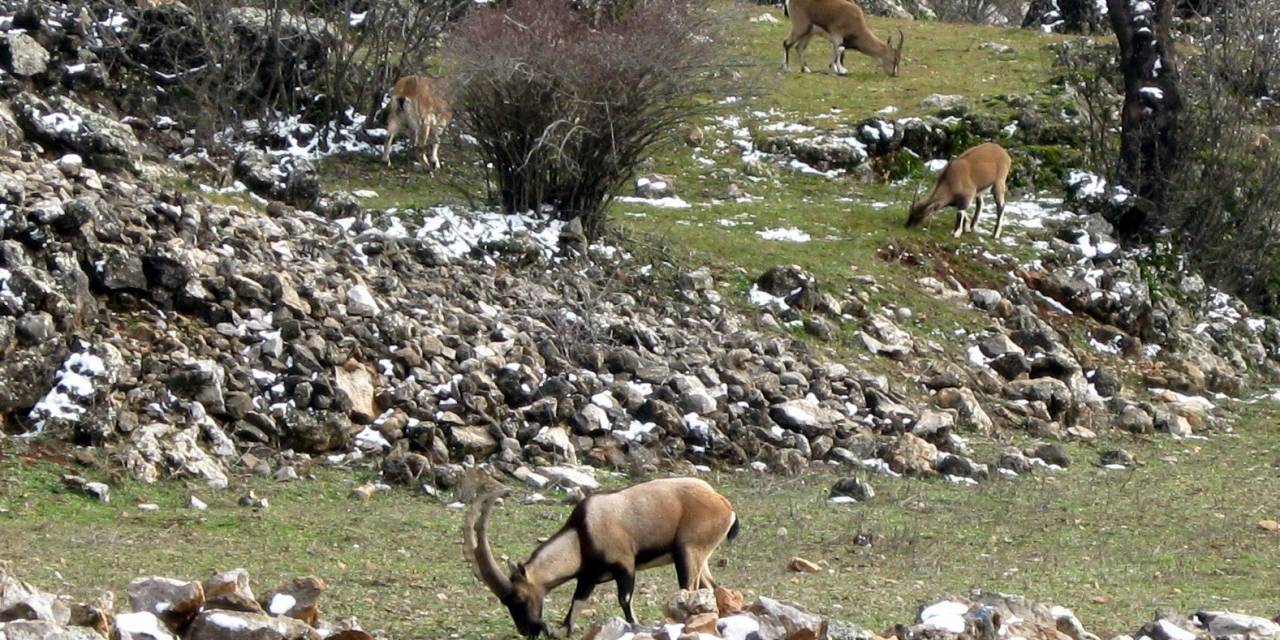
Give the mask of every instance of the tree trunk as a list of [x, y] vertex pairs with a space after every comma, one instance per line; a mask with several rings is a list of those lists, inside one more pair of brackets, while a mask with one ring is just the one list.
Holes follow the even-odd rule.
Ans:
[[1124, 232], [1139, 232], [1153, 222], [1152, 217], [1164, 212], [1168, 201], [1169, 179], [1178, 158], [1178, 115], [1182, 107], [1176, 57], [1169, 29], [1176, 0], [1108, 0], [1111, 22], [1120, 47], [1120, 68], [1124, 76], [1125, 100], [1121, 115], [1120, 153], [1116, 180], [1139, 198], [1114, 223]]

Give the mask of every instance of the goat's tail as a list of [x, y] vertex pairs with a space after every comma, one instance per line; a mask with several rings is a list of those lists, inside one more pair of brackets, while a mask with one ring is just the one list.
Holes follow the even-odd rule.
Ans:
[[783, 0], [784, 14], [784, 16], [789, 17], [789, 0]]
[[730, 541], [736, 539], [740, 532], [740, 521], [735, 512], [733, 515], [733, 522], [726, 535], [726, 539]]

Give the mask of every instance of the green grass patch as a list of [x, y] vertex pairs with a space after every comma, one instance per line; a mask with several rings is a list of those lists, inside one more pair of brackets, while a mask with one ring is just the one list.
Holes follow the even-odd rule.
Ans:
[[[1104, 443], [1069, 445], [1076, 464], [1064, 472], [988, 482], [976, 488], [955, 487], [937, 480], [894, 480], [871, 475], [878, 496], [866, 505], [834, 506], [824, 500], [836, 477], [817, 473], [793, 479], [723, 471], [708, 478], [732, 499], [743, 523], [743, 535], [717, 552], [712, 567], [719, 581], [752, 594], [775, 596], [876, 629], [911, 619], [922, 600], [979, 587], [1017, 593], [1074, 608], [1089, 629], [1105, 637], [1134, 631], [1158, 607], [1207, 607], [1273, 615], [1280, 570], [1275, 553], [1280, 537], [1258, 527], [1259, 520], [1280, 516], [1280, 449], [1273, 426], [1280, 413], [1274, 404], [1238, 405], [1236, 428], [1201, 441], [1119, 439]], [[249, 569], [260, 592], [298, 574], [319, 574], [331, 587], [322, 602], [327, 618], [352, 616], [392, 637], [512, 637], [505, 610], [470, 573], [461, 555], [462, 512], [399, 488], [362, 503], [348, 497], [349, 488], [370, 478], [370, 472], [313, 468], [316, 480], [282, 484], [261, 478], [238, 478], [232, 490], [216, 492], [174, 481], [150, 486], [116, 481], [111, 503], [103, 504], [61, 490], [59, 475], [74, 470], [59, 462], [10, 454], [0, 459], [0, 538], [21, 576], [51, 590], [87, 599], [106, 587], [122, 598], [124, 585], [139, 574], [197, 577], [240, 565]], [[521, 559], [568, 516], [568, 505], [521, 505], [522, 490], [494, 513], [491, 529], [496, 551]], [[675, 585], [673, 569], [660, 568], [641, 574], [636, 599], [638, 616], [655, 621]], [[1132, 450], [1144, 464], [1131, 472], [1104, 471], [1091, 465], [1100, 450], [1119, 445]], [[802, 576], [785, 572], [786, 561], [795, 554], [828, 565], [829, 572]], [[612, 589], [598, 589], [588, 621], [617, 615]], [[246, 487], [269, 499], [271, 507], [260, 512], [238, 506], [235, 499]], [[548, 621], [563, 615], [571, 589], [564, 586], [549, 602]], [[196, 493], [211, 505], [204, 513], [183, 508], [188, 494]], [[141, 512], [135, 501], [156, 502], [159, 512]], [[871, 537], [870, 546], [859, 546], [859, 534]], [[983, 457], [999, 447], [986, 443]]]

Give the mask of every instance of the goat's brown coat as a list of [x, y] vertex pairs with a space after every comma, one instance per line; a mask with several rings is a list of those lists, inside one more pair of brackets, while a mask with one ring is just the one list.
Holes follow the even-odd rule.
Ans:
[[784, 42], [784, 71], [788, 69], [791, 48], [796, 46], [803, 72], [809, 71], [804, 59], [807, 46], [816, 29], [821, 29], [834, 48], [831, 70], [840, 75], [846, 74], [847, 70], [843, 65], [843, 54], [846, 49], [853, 49], [878, 60], [888, 76], [897, 76], [905, 36], [899, 31], [900, 40], [896, 46], [881, 40], [871, 31], [862, 8], [850, 0], [787, 0], [785, 10], [791, 22], [791, 33]]
[[[387, 109], [387, 136], [383, 151], [383, 160], [389, 167], [391, 147], [396, 136], [401, 130], [407, 130], [411, 133], [414, 144], [421, 154], [420, 159], [431, 168], [440, 167], [438, 152], [440, 138], [451, 117], [451, 104], [445, 93], [443, 82], [426, 76], [406, 76], [399, 79], [392, 88]], [[429, 143], [431, 147], [429, 158], [426, 151]]]

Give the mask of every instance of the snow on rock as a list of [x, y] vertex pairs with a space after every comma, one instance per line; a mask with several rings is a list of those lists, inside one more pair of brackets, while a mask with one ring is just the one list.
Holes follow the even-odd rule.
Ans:
[[955, 634], [962, 634], [965, 630], [965, 615], [969, 609], [968, 605], [953, 601], [942, 601], [929, 606], [922, 610], [920, 614], [920, 622], [928, 628]]
[[32, 408], [29, 416], [35, 427], [29, 434], [33, 435], [42, 432], [48, 420], [77, 421], [85, 415], [93, 399], [113, 384], [118, 371], [123, 364], [121, 354], [111, 344], [103, 344], [96, 350], [101, 356], [89, 350], [71, 354], [57, 373], [57, 381], [44, 397]]
[[175, 636], [168, 630], [155, 614], [148, 611], [125, 613], [118, 614], [115, 619], [116, 630], [125, 637], [142, 638], [148, 638], [152, 640], [174, 640]]
[[293, 608], [297, 601], [293, 596], [286, 593], [278, 593], [274, 595], [269, 604], [268, 611], [274, 615], [283, 615]]
[[484, 244], [504, 241], [516, 236], [527, 236], [547, 258], [553, 256], [558, 248], [559, 237], [564, 223], [559, 221], [549, 221], [533, 214], [511, 215], [486, 211], [460, 211], [448, 206], [438, 206], [425, 211], [421, 224], [416, 233], [416, 238], [428, 243], [449, 258], [459, 258], [467, 256]]

